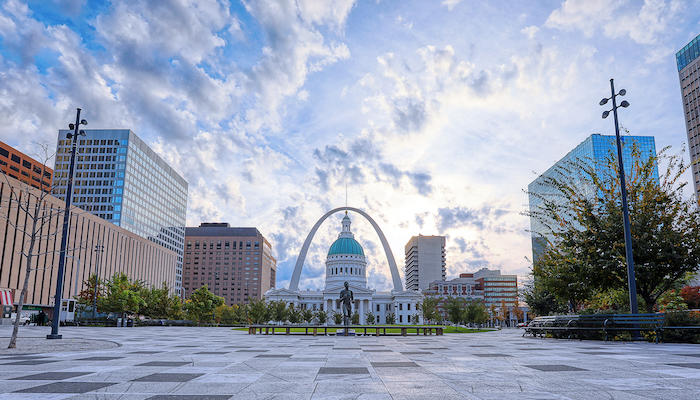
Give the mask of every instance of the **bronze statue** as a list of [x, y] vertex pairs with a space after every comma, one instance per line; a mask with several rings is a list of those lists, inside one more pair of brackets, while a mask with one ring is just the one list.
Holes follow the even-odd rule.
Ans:
[[349, 284], [346, 280], [344, 283], [344, 289], [340, 291], [340, 300], [342, 304], [344, 326], [345, 324], [346, 328], [349, 324], [352, 312], [352, 302], [354, 301], [353, 292], [349, 288]]

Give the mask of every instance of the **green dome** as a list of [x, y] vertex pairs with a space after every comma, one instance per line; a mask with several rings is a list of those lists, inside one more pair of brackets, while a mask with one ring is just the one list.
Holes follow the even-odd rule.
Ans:
[[360, 255], [364, 256], [364, 252], [362, 247], [356, 240], [352, 238], [344, 237], [336, 240], [330, 247], [328, 252], [328, 256], [342, 254], [349, 254]]

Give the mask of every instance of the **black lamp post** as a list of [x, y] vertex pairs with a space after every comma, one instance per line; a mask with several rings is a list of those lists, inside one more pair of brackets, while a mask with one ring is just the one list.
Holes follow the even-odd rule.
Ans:
[[69, 127], [73, 132], [66, 135], [66, 139], [71, 139], [71, 151], [67, 189], [65, 195], [65, 206], [59, 260], [53, 316], [51, 334], [47, 335], [47, 339], [61, 339], [62, 335], [58, 334], [60, 322], [60, 314], [62, 302], [62, 294], [66, 254], [70, 223], [70, 209], [72, 197], [72, 189], [75, 161], [75, 156], [78, 136], [84, 136], [85, 132], [79, 129], [80, 125], [87, 125], [86, 119], [80, 120], [81, 109], [77, 108], [76, 120], [75, 124], [71, 123]]
[[611, 111], [613, 112], [616, 138], [619, 173], [621, 189], [624, 230], [627, 270], [630, 305], [630, 312], [634, 314], [638, 314], [638, 307], [634, 264], [630, 222], [627, 199], [626, 183], [622, 155], [621, 141], [619, 131], [617, 109], [621, 107], [625, 108], [629, 106], [629, 102], [623, 100], [618, 107], [616, 100], [616, 96], [625, 96], [626, 90], [622, 89], [616, 94], [615, 92], [613, 79], [610, 79], [611, 97], [602, 99], [599, 104], [604, 105], [611, 99], [613, 106], [611, 110], [604, 111], [602, 115], [603, 119], [607, 118]]

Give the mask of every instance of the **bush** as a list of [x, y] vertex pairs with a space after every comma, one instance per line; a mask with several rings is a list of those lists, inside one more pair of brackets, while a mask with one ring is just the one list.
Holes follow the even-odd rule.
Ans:
[[[689, 312], [677, 311], [665, 313], [665, 326], [700, 326], [700, 312], [694, 311]], [[700, 343], [700, 329], [693, 330], [671, 329], [664, 329], [663, 336], [663, 341], [666, 342], [691, 343]]]

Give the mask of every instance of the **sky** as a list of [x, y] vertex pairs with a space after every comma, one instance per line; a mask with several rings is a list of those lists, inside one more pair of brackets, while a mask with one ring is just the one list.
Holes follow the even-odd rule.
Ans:
[[[610, 95], [609, 79], [614, 77], [617, 88], [625, 88], [630, 107], [620, 111], [620, 122], [631, 134], [655, 136], [657, 150], [670, 145], [675, 153], [682, 151], [687, 140], [674, 53], [700, 33], [700, 0], [568, 0], [564, 1], [380, 0], [289, 1], [141, 0], [0, 0], [0, 140], [32, 155], [41, 143], [55, 145], [58, 131], [74, 119], [77, 106], [92, 129], [130, 128], [185, 177], [189, 184], [187, 226], [198, 226], [200, 222], [228, 222], [233, 226], [256, 226], [271, 243], [278, 262], [277, 287], [288, 286], [299, 249], [311, 227], [327, 210], [347, 204], [354, 207], [367, 211], [385, 232], [403, 276], [404, 245], [415, 234], [447, 236], [447, 278], [486, 267], [526, 277], [530, 269], [531, 250], [526, 190], [527, 184], [592, 133], [615, 134], [611, 119], [602, 120], [599, 99]], [[327, 220], [314, 238], [300, 281], [300, 288], [323, 289], [325, 255], [340, 229], [341, 213]], [[381, 245], [371, 226], [358, 215], [351, 215], [354, 233], [368, 255], [368, 284], [379, 290], [391, 289], [390, 273]]]

